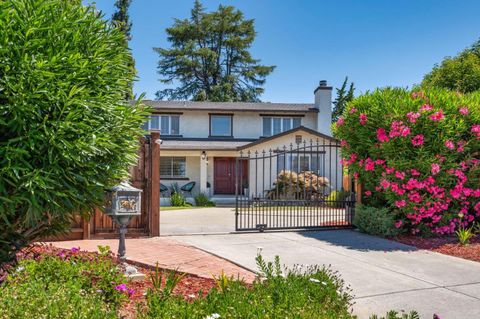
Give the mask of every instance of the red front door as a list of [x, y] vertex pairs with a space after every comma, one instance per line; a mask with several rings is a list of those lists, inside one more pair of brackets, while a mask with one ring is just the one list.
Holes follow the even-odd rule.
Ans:
[[214, 157], [214, 194], [235, 194], [235, 170], [236, 162], [235, 158], [231, 157]]

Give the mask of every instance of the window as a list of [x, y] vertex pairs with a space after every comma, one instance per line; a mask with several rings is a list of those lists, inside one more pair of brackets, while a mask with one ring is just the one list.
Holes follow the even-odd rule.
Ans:
[[152, 115], [149, 120], [144, 127], [144, 129], [149, 130], [160, 130], [162, 135], [180, 135], [179, 128], [179, 121], [180, 115]]
[[186, 177], [186, 157], [160, 157], [160, 178], [181, 178]]
[[210, 136], [225, 137], [231, 137], [233, 136], [232, 125], [232, 116], [230, 115], [211, 115], [210, 118]]
[[311, 171], [315, 173], [320, 176], [324, 176], [324, 161], [325, 163], [324, 153], [303, 154], [301, 153], [290, 153], [286, 154], [279, 154], [277, 158], [277, 172], [284, 170], [292, 171], [298, 173], [305, 171]]
[[301, 117], [263, 117], [263, 136], [270, 136], [278, 134], [300, 126], [301, 124]]

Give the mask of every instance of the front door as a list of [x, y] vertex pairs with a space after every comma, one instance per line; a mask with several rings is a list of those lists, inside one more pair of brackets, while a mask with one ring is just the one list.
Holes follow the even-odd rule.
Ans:
[[235, 167], [236, 159], [233, 157], [214, 157], [214, 194], [235, 194]]

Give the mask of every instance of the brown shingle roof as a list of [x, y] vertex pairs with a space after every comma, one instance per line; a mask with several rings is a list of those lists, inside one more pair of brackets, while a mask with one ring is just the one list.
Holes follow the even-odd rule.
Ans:
[[271, 112], [300, 112], [304, 113], [309, 112], [315, 112], [318, 110], [314, 108], [314, 104], [302, 103], [278, 103], [260, 102], [256, 103], [244, 102], [204, 102], [182, 101], [162, 101], [144, 100], [143, 103], [157, 110], [198, 110], [221, 111]]

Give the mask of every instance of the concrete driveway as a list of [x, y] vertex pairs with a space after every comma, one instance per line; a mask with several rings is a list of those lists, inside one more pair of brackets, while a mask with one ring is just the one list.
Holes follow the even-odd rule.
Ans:
[[417, 250], [413, 247], [347, 230], [303, 232], [283, 232], [188, 236], [177, 236], [173, 238], [228, 259], [252, 270], [256, 270], [254, 258], [260, 246], [265, 257], [272, 260], [275, 255], [280, 256], [282, 262], [287, 265], [300, 264], [326, 264], [339, 271], [341, 276], [352, 289], [355, 296], [354, 313], [361, 318], [368, 318], [371, 313], [383, 314], [390, 309], [409, 311], [413, 309], [419, 311], [422, 317], [429, 319], [436, 313], [443, 319], [480, 318], [480, 263], [465, 260], [422, 250]]
[[177, 210], [163, 210], [161, 206], [160, 211], [160, 233], [162, 236], [167, 235], [198, 234], [202, 234], [229, 233], [235, 231], [235, 213], [234, 208], [229, 207], [196, 208]]

